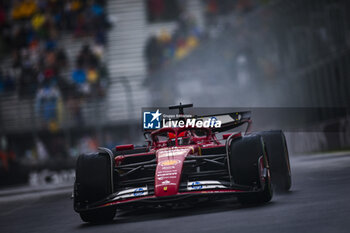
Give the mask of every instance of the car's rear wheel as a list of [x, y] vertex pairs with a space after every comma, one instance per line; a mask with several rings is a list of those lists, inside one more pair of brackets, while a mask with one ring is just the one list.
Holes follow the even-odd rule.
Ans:
[[95, 222], [108, 221], [113, 219], [116, 211], [116, 207], [109, 207], [92, 210], [86, 210], [87, 206], [102, 200], [113, 193], [114, 185], [114, 161], [112, 152], [106, 151], [97, 153], [80, 155], [77, 160], [76, 169], [76, 180], [74, 186], [74, 208], [80, 215], [82, 220], [86, 222]]
[[263, 138], [259, 135], [251, 135], [245, 137], [234, 139], [231, 144], [229, 153], [230, 171], [233, 179], [236, 184], [241, 185], [254, 187], [258, 188], [256, 192], [251, 192], [239, 195], [237, 200], [242, 204], [256, 204], [268, 202], [272, 199], [273, 193], [271, 186], [270, 172], [269, 170], [267, 154]]
[[276, 130], [272, 131], [268, 131], [260, 132], [259, 135], [263, 136], [265, 143], [267, 147], [267, 151], [269, 155], [269, 163], [271, 167], [271, 171], [272, 183], [276, 190], [281, 191], [286, 191], [290, 190], [292, 182], [291, 179], [291, 173], [289, 157], [287, 145], [284, 133], [280, 130]]

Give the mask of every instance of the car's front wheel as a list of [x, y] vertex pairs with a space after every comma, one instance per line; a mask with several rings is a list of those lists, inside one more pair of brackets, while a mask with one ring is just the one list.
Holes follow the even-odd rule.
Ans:
[[93, 223], [105, 222], [112, 221], [116, 213], [116, 208], [108, 207], [110, 208], [105, 208], [80, 212], [80, 216], [81, 218], [84, 222]]
[[109, 221], [114, 218], [116, 211], [116, 207], [107, 207], [95, 209], [89, 209], [89, 206], [99, 201], [103, 200], [114, 192], [114, 175], [113, 171], [114, 167], [114, 159], [111, 151], [105, 150], [98, 153], [86, 154], [80, 155], [77, 160], [76, 169], [76, 180], [74, 186], [74, 210], [79, 213], [82, 220], [86, 222], [94, 222]]
[[264, 131], [257, 134], [262, 135], [267, 147], [267, 151], [269, 155], [269, 162], [271, 169], [272, 183], [277, 190], [286, 192], [286, 191], [290, 190], [292, 184], [291, 177], [291, 171], [288, 150], [286, 141], [284, 133], [280, 130], [275, 130], [271, 131]]
[[238, 201], [242, 204], [256, 204], [269, 202], [273, 196], [273, 192], [271, 186], [270, 169], [269, 171], [268, 157], [264, 141], [260, 135], [250, 135], [240, 138], [234, 139], [229, 148], [230, 149], [229, 154], [230, 169], [233, 180], [236, 184], [241, 185], [254, 187], [258, 187], [259, 190], [252, 192], [242, 194], [238, 196]]

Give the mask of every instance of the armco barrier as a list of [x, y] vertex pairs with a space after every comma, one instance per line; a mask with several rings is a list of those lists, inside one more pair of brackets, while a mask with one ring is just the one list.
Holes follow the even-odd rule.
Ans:
[[314, 152], [329, 151], [346, 149], [350, 149], [350, 118], [341, 118], [343, 119], [334, 120], [326, 122], [308, 129], [298, 131], [290, 132], [285, 133], [288, 144], [289, 150], [293, 153], [301, 153]]

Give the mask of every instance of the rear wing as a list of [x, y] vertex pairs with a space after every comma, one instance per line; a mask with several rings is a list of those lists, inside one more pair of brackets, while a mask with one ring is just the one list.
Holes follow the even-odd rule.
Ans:
[[[223, 132], [240, 126], [248, 122], [248, 126], [247, 130], [249, 130], [250, 125], [251, 121], [251, 111], [243, 111], [239, 112], [225, 113], [220, 114], [208, 115], [198, 116], [200, 115], [195, 115], [188, 119], [194, 119], [206, 121], [206, 120], [217, 121], [221, 121], [221, 127], [219, 128], [212, 128], [210, 129], [214, 132]], [[144, 133], [149, 133], [155, 130], [156, 129], [144, 129]], [[183, 118], [182, 117], [178, 118], [173, 118], [173, 120], [184, 120], [187, 118]]]
[[199, 116], [195, 116], [196, 119], [201, 119], [206, 120], [210, 119], [211, 120], [220, 120], [221, 122], [221, 127], [219, 128], [212, 128], [213, 133], [214, 132], [221, 132], [229, 130], [240, 126], [246, 123], [251, 123], [251, 111], [244, 111], [240, 112], [226, 113], [221, 114], [211, 115]]

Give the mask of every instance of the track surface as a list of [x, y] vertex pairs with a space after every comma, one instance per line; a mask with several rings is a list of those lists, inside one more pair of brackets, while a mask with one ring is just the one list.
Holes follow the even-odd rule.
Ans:
[[84, 224], [72, 209], [72, 202], [67, 195], [48, 198], [29, 202], [10, 203], [0, 205], [0, 233], [15, 233], [20, 232], [31, 233], [79, 232], [83, 233], [92, 232], [150, 232], [154, 233], [159, 232], [173, 233], [188, 232], [213, 232], [217, 233], [234, 232], [240, 233], [245, 232], [276, 232], [280, 233], [289, 232], [350, 232], [350, 154], [348, 155], [333, 155], [301, 156], [293, 157], [291, 162], [293, 175], [293, 184], [292, 191], [284, 195], [279, 194], [275, 195], [272, 202], [266, 205], [251, 207], [243, 207], [236, 203], [235, 199], [206, 203], [191, 207], [170, 210], [166, 209], [155, 210], [151, 209], [122, 211], [118, 213], [113, 223], [99, 225]]

